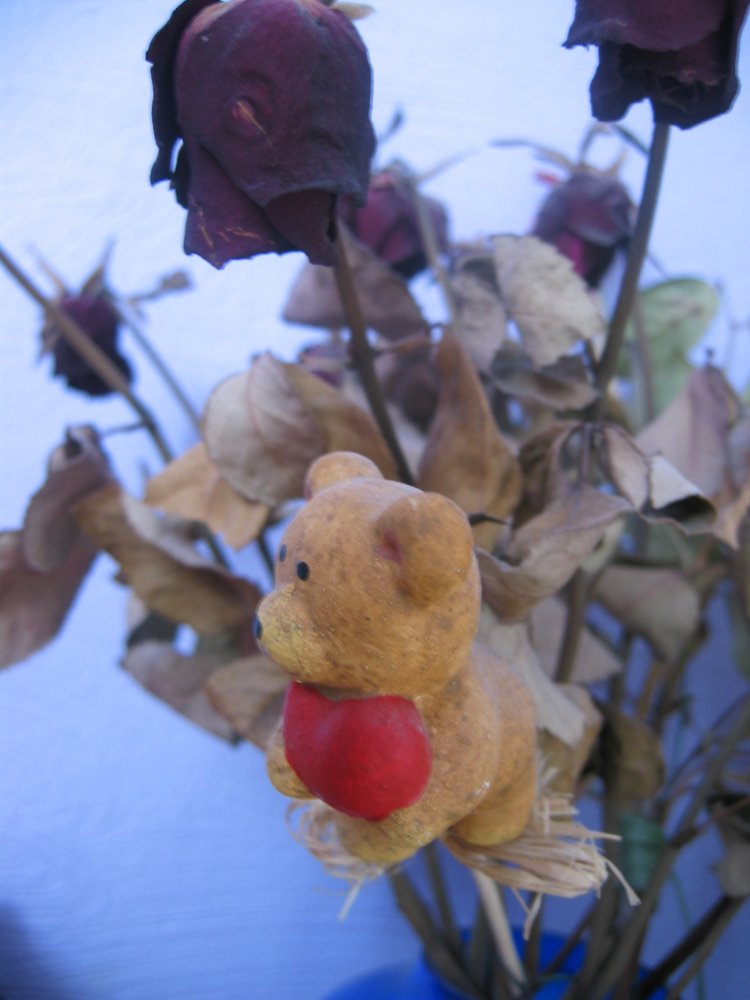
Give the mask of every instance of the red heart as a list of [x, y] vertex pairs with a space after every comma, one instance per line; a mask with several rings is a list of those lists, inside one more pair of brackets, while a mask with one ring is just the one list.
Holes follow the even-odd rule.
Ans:
[[289, 686], [284, 706], [283, 731], [287, 761], [313, 794], [339, 812], [371, 821], [381, 821], [396, 810], [411, 805], [420, 798], [428, 782], [432, 763], [430, 742], [420, 715], [413, 702], [398, 696], [380, 696], [332, 701], [312, 687], [295, 682]]

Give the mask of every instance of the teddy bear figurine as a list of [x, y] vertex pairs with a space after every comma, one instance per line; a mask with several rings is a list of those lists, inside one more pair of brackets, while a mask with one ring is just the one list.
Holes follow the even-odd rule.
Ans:
[[304, 493], [308, 501], [287, 527], [277, 557], [274, 588], [258, 605], [254, 627], [259, 644], [291, 677], [281, 720], [268, 749], [267, 768], [274, 787], [292, 798], [318, 798], [335, 810], [337, 837], [345, 851], [359, 859], [385, 867], [403, 860], [446, 832], [475, 847], [496, 845], [518, 838], [527, 824], [536, 795], [536, 733], [532, 695], [523, 681], [489, 651], [475, 643], [480, 606], [480, 580], [469, 523], [464, 513], [448, 498], [385, 479], [372, 461], [351, 452], [322, 455], [309, 469]]

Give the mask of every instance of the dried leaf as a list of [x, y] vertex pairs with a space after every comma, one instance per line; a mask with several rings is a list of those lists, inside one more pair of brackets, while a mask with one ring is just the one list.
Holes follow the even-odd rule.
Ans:
[[512, 538], [507, 557], [513, 564], [496, 559], [484, 552], [479, 553], [484, 598], [503, 622], [517, 622], [526, 618], [533, 606], [559, 590], [595, 549], [605, 535], [608, 527], [633, 508], [624, 499], [599, 492], [591, 487], [585, 487], [555, 502], [542, 513], [528, 521]]
[[649, 460], [649, 502], [642, 512], [657, 523], [672, 523], [687, 534], [701, 533], [711, 530], [716, 522], [716, 508], [698, 489], [694, 484], [681, 475], [677, 469], [661, 455], [652, 455]]
[[599, 394], [590, 381], [587, 368], [580, 357], [561, 357], [554, 364], [537, 368], [529, 356], [519, 351], [502, 350], [495, 357], [490, 369], [492, 380], [501, 390], [510, 395], [531, 400], [557, 410], [582, 409], [596, 400]]
[[724, 480], [726, 443], [729, 430], [739, 415], [739, 408], [735, 394], [720, 371], [710, 366], [694, 372], [684, 390], [669, 408], [638, 434], [637, 441], [639, 447], [647, 454], [659, 453], [709, 497], [714, 496], [720, 489]]
[[550, 365], [582, 340], [590, 339], [604, 333], [605, 324], [599, 305], [575, 271], [571, 262], [553, 247], [534, 237], [497, 236], [493, 240], [495, 267], [502, 300], [521, 334], [526, 350], [538, 366]]
[[487, 371], [493, 358], [505, 339], [507, 320], [505, 309], [501, 300], [491, 253], [483, 248], [463, 252], [454, 262], [449, 279], [457, 315], [456, 333], [478, 370]]
[[[545, 672], [550, 678], [554, 678], [564, 634], [567, 617], [566, 605], [558, 596], [551, 596], [532, 608], [529, 619], [531, 640]], [[584, 627], [581, 632], [571, 680], [579, 684], [592, 684], [613, 676], [621, 671], [622, 663], [601, 640], [596, 637], [588, 628]]]
[[659, 656], [670, 662], [677, 659], [701, 623], [700, 597], [678, 570], [644, 568], [631, 566], [609, 565], [598, 579], [592, 596], [629, 629], [647, 639]]
[[478, 640], [487, 646], [528, 684], [535, 702], [538, 729], [544, 729], [568, 746], [575, 746], [583, 737], [586, 724], [585, 713], [566, 694], [562, 686], [551, 681], [544, 672], [529, 637], [528, 626], [524, 623], [504, 624], [489, 606], [483, 605], [480, 617]]
[[[436, 359], [441, 378], [441, 390], [438, 405], [419, 467], [418, 480], [421, 489], [445, 494], [469, 514], [483, 513], [496, 518], [504, 518], [512, 512], [520, 498], [521, 480], [518, 462], [497, 428], [475, 369], [466, 352], [455, 335], [446, 331], [437, 349]], [[498, 530], [495, 524], [482, 524], [473, 529], [477, 543], [488, 548], [493, 546]]]
[[295, 364], [284, 364], [284, 371], [293, 390], [306, 408], [310, 419], [315, 422], [321, 432], [326, 452], [343, 451], [353, 451], [368, 457], [375, 463], [386, 478], [397, 478], [394, 462], [389, 450], [373, 419], [367, 411], [347, 397], [344, 393]]
[[26, 510], [23, 531], [23, 545], [26, 560], [30, 568], [45, 572], [52, 570], [63, 564], [71, 548], [79, 537], [79, 530], [68, 510], [78, 499], [112, 480], [108, 459], [99, 445], [99, 438], [94, 428], [83, 425], [67, 430], [64, 443], [52, 452], [48, 461], [47, 479], [42, 487], [32, 498]]
[[198, 443], [148, 481], [144, 501], [148, 504], [169, 513], [190, 519], [202, 521], [213, 531], [222, 535], [232, 548], [239, 550], [257, 538], [269, 518], [269, 507], [259, 502], [248, 501], [225, 480], [211, 461], [203, 443]]
[[614, 795], [624, 803], [634, 803], [651, 799], [660, 789], [664, 781], [665, 765], [660, 742], [655, 733], [644, 723], [607, 704], [598, 705], [605, 717], [605, 724], [600, 741], [602, 774]]
[[[348, 260], [366, 325], [388, 340], [395, 340], [426, 330], [428, 324], [404, 280], [341, 227], [339, 236], [344, 240]], [[332, 268], [309, 264], [304, 266], [292, 287], [282, 315], [287, 322], [330, 329], [348, 329], [349, 323], [342, 307], [334, 273]]]
[[324, 451], [324, 437], [304, 403], [292, 389], [284, 365], [270, 354], [266, 353], [255, 359], [248, 372], [233, 376], [220, 383], [209, 397], [203, 417], [204, 439], [209, 456], [223, 478], [246, 499], [274, 506], [284, 500], [301, 496], [306, 472], [310, 463]]
[[539, 742], [545, 769], [552, 770], [553, 776], [549, 786], [551, 790], [565, 794], [574, 795], [581, 774], [588, 761], [601, 729], [603, 719], [588, 692], [583, 688], [575, 684], [555, 685], [583, 714], [584, 722], [582, 733], [574, 743], [568, 744], [547, 730], [541, 732]]
[[515, 516], [515, 523], [519, 525], [542, 511], [554, 501], [569, 494], [572, 488], [564, 462], [564, 455], [574, 435], [579, 436], [584, 425], [576, 421], [556, 421], [526, 439], [519, 452], [519, 459], [523, 476], [523, 497]]
[[243, 737], [264, 750], [281, 716], [283, 698], [290, 680], [289, 676], [268, 657], [262, 653], [237, 660], [213, 673], [206, 684], [206, 693], [214, 708], [231, 723], [233, 729]]
[[599, 460], [605, 475], [645, 518], [654, 523], [671, 523], [688, 535], [710, 530], [716, 519], [715, 507], [693, 482], [688, 481], [662, 454], [646, 455], [622, 428], [612, 424], [601, 426], [596, 442]]
[[161, 517], [149, 507], [125, 495], [118, 486], [112, 484], [88, 495], [75, 506], [74, 513], [80, 527], [96, 545], [110, 553], [118, 562], [129, 585], [149, 608], [174, 621], [188, 624], [201, 634], [211, 634], [238, 627], [250, 618], [260, 597], [256, 587], [203, 558], [189, 541], [189, 523], [167, 515]]
[[123, 668], [147, 690], [193, 722], [223, 739], [235, 740], [236, 733], [230, 722], [213, 707], [203, 689], [205, 682], [222, 664], [221, 658], [211, 653], [186, 656], [176, 651], [168, 642], [145, 641], [129, 649], [122, 662]]
[[0, 668], [21, 661], [44, 646], [56, 636], [96, 555], [96, 550], [79, 533], [68, 546], [64, 558], [48, 571], [41, 571], [29, 565], [25, 553], [21, 532], [7, 531], [0, 534]]
[[392, 459], [383, 439], [370, 415], [341, 392], [298, 365], [283, 363], [267, 353], [256, 358], [248, 372], [228, 378], [216, 388], [209, 399], [204, 416], [204, 437], [208, 455], [222, 477], [247, 500], [274, 506], [286, 500], [301, 497], [307, 469], [313, 460], [327, 451], [352, 450], [371, 458], [387, 477], [395, 474]]

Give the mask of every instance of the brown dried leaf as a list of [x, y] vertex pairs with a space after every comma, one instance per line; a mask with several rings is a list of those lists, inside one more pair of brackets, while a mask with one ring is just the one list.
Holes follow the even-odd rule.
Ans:
[[229, 378], [218, 385], [207, 402], [203, 420], [204, 439], [209, 456], [223, 478], [247, 500], [260, 502], [272, 507], [285, 500], [301, 496], [307, 467], [324, 451], [324, 437], [305, 404], [291, 386], [284, 364], [267, 352], [255, 359], [249, 371]]
[[609, 526], [632, 508], [624, 499], [599, 492], [590, 487], [585, 487], [555, 502], [542, 513], [524, 524], [511, 540], [507, 555], [513, 564], [494, 558], [484, 551], [479, 553], [484, 599], [503, 622], [517, 622], [526, 618], [533, 606], [559, 590], [594, 550], [603, 538]]
[[563, 794], [573, 795], [582, 772], [589, 759], [602, 727], [603, 717], [596, 707], [589, 693], [583, 688], [575, 684], [556, 685], [561, 692], [579, 708], [584, 718], [583, 732], [572, 746], [546, 730], [540, 733], [539, 744], [545, 769], [553, 770], [554, 775], [548, 787]]
[[606, 719], [601, 739], [601, 766], [608, 786], [623, 805], [648, 800], [657, 794], [663, 784], [666, 770], [660, 741], [654, 732], [640, 720], [627, 715], [610, 705], [600, 703], [599, 707]]
[[475, 366], [481, 371], [487, 371], [493, 358], [505, 339], [507, 320], [505, 309], [501, 300], [491, 253], [484, 249], [466, 250], [455, 260], [449, 278], [457, 314], [457, 326], [456, 333]]
[[478, 640], [489, 648], [528, 684], [534, 698], [538, 729], [547, 731], [567, 746], [574, 746], [583, 738], [586, 722], [585, 717], [579, 706], [566, 696], [563, 686], [555, 684], [544, 672], [530, 640], [528, 627], [526, 623], [504, 624], [489, 606], [483, 605], [480, 617]]
[[716, 519], [715, 507], [693, 482], [688, 480], [661, 454], [646, 455], [623, 429], [613, 424], [604, 424], [596, 440], [600, 463], [605, 474], [643, 517], [654, 523], [671, 523], [687, 535], [710, 530]]
[[543, 366], [552, 364], [581, 340], [590, 339], [604, 333], [605, 323], [599, 305], [582, 280], [574, 271], [572, 263], [553, 247], [532, 236], [495, 236], [493, 242], [495, 268], [502, 300], [521, 334], [526, 350], [536, 364]]
[[88, 495], [75, 506], [74, 513], [81, 530], [98, 546], [108, 552], [117, 560], [128, 583], [143, 602], [152, 610], [174, 621], [188, 624], [201, 634], [211, 634], [235, 628], [250, 618], [260, 597], [257, 588], [203, 558], [189, 541], [189, 523], [167, 515], [161, 517], [149, 507], [125, 495], [117, 485], [110, 485]]
[[[395, 340], [425, 330], [428, 324], [404, 280], [341, 227], [340, 238], [344, 240], [347, 256], [366, 325], [388, 340]], [[307, 264], [303, 268], [292, 287], [282, 315], [287, 322], [331, 329], [347, 329], [349, 324], [342, 307], [333, 268]]]
[[[532, 608], [529, 619], [531, 639], [545, 673], [552, 679], [555, 675], [567, 619], [566, 605], [558, 596], [551, 596]], [[596, 637], [588, 628], [584, 627], [581, 632], [571, 680], [579, 684], [592, 684], [613, 676], [621, 671], [622, 663], [601, 640]]]
[[556, 421], [528, 438], [520, 448], [519, 459], [523, 476], [523, 498], [515, 517], [515, 523], [519, 524], [540, 513], [554, 501], [571, 493], [571, 484], [563, 464], [563, 454], [573, 435], [580, 431], [583, 425], [576, 421]]
[[[733, 548], [737, 546], [737, 533], [740, 522], [750, 506], [750, 481], [735, 474], [744, 464], [737, 451], [747, 453], [746, 445], [742, 444], [746, 433], [740, 425], [740, 407], [735, 393], [722, 373], [711, 365], [692, 373], [684, 388], [662, 414], [640, 432], [637, 438], [638, 445], [648, 455], [660, 455], [710, 499], [718, 511], [716, 521], [710, 531]], [[732, 442], [732, 432], [736, 424], [740, 428]]]
[[23, 544], [25, 557], [29, 567], [44, 572], [52, 570], [64, 563], [71, 548], [79, 538], [79, 530], [69, 512], [72, 505], [83, 496], [109, 482], [112, 478], [107, 458], [99, 444], [99, 436], [93, 427], [83, 425], [67, 430], [64, 442], [51, 453], [48, 462], [47, 480], [31, 499], [26, 511], [23, 530]]
[[224, 479], [210, 459], [204, 443], [198, 443], [148, 481], [144, 501], [148, 504], [171, 514], [204, 522], [215, 532], [221, 534], [232, 548], [239, 550], [257, 538], [268, 519], [270, 509], [267, 505], [247, 500]]
[[[418, 483], [423, 490], [441, 493], [449, 497], [468, 514], [483, 513], [495, 518], [504, 518], [512, 512], [520, 498], [521, 478], [518, 462], [497, 427], [473, 364], [456, 336], [446, 331], [437, 349], [436, 360], [441, 377], [441, 392], [419, 468]], [[490, 523], [474, 527], [476, 543], [491, 549], [498, 534], [497, 526]]]
[[50, 642], [58, 632], [97, 553], [87, 540], [78, 534], [67, 547], [64, 558], [48, 571], [39, 571], [28, 564], [20, 531], [0, 532], [0, 668], [21, 661]]
[[212, 674], [222, 666], [222, 659], [213, 653], [198, 653], [191, 656], [186, 656], [176, 651], [169, 643], [156, 641], [145, 641], [128, 650], [122, 662], [123, 668], [147, 690], [193, 722], [223, 739], [234, 740], [237, 734], [229, 721], [214, 708], [203, 689], [205, 683]]
[[700, 625], [701, 619], [700, 597], [678, 570], [609, 565], [598, 579], [592, 596], [629, 629], [647, 639], [658, 655], [668, 661], [672, 661], [678, 657]]
[[502, 350], [495, 357], [490, 369], [491, 376], [495, 384], [507, 394], [528, 399], [557, 410], [582, 409], [596, 400], [599, 394], [589, 380], [588, 370], [580, 357], [561, 357], [553, 364], [538, 368], [526, 353], [510, 350]]
[[310, 419], [318, 427], [323, 440], [323, 452], [352, 451], [364, 455], [375, 463], [386, 478], [396, 478], [397, 474], [394, 462], [389, 450], [373, 419], [368, 412], [340, 391], [296, 364], [284, 364], [283, 368], [291, 387], [307, 410]]
[[215, 672], [207, 682], [205, 690], [210, 701], [217, 711], [228, 720], [237, 733], [262, 749], [266, 748], [281, 715], [284, 695], [290, 680], [289, 676], [268, 657], [262, 653], [237, 660]]

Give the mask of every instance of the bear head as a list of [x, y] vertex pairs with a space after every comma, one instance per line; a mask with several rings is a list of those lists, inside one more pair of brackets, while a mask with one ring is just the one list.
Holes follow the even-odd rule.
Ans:
[[340, 692], [390, 694], [410, 698], [444, 687], [465, 663], [476, 633], [480, 604], [480, 584], [471, 530], [465, 514], [448, 498], [384, 479], [374, 463], [355, 453], [341, 452], [321, 456], [309, 469], [305, 490], [308, 502], [286, 528], [277, 557], [274, 590], [262, 600], [256, 612], [255, 633], [267, 653], [297, 680]]

